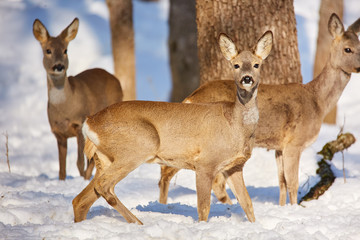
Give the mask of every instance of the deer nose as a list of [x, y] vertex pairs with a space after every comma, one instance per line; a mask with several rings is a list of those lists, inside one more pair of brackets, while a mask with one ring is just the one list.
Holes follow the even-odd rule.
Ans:
[[252, 77], [247, 75], [243, 77], [241, 81], [242, 84], [245, 85], [252, 84], [254, 82]]
[[57, 64], [53, 66], [53, 71], [57, 71], [60, 72], [65, 69], [65, 66], [62, 64]]

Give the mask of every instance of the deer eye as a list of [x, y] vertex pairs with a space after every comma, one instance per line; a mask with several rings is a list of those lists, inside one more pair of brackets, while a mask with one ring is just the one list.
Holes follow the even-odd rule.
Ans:
[[236, 69], [238, 69], [240, 66], [237, 64], [235, 64], [234, 67]]
[[46, 52], [47, 54], [51, 54], [51, 50], [49, 49], [47, 49]]
[[64, 52], [64, 54], [67, 54], [67, 49], [65, 49]]
[[259, 64], [255, 63], [257, 64], [254, 64], [254, 68], [259, 68]]
[[353, 51], [349, 48], [345, 48], [344, 51], [347, 53], [351, 53]]

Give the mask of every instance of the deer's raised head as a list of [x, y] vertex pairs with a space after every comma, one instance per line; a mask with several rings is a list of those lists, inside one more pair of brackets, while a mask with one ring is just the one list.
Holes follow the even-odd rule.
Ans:
[[256, 45], [254, 46], [253, 51], [242, 51], [240, 54], [234, 43], [226, 34], [222, 33], [219, 36], [219, 45], [222, 53], [227, 60], [233, 65], [234, 71], [235, 82], [237, 87], [238, 98], [242, 104], [246, 104], [252, 97], [258, 86], [260, 77], [260, 69], [262, 62], [269, 54], [272, 48], [273, 39], [273, 35], [271, 31], [266, 31], [263, 35], [258, 41]]
[[50, 36], [45, 26], [41, 22], [40, 20], [36, 19], [33, 24], [33, 33], [36, 39], [40, 42], [43, 52], [43, 64], [48, 75], [52, 81], [52, 83], [55, 87], [59, 87], [63, 86], [67, 68], [68, 68], [68, 60], [67, 49], [69, 42], [75, 38], [78, 30], [79, 22], [78, 18], [75, 18], [71, 24], [67, 27], [56, 37]]
[[339, 68], [348, 74], [355, 72], [357, 73], [360, 72], [360, 42], [358, 37], [360, 33], [360, 18], [356, 20], [345, 32], [343, 24], [339, 18], [336, 14], [332, 14], [329, 20], [328, 26], [330, 34], [332, 35], [333, 39], [331, 51], [331, 63], [333, 67]]

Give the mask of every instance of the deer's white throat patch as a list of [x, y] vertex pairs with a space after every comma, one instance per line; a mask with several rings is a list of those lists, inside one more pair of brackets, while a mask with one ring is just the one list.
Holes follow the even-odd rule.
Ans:
[[247, 125], [250, 124], [255, 124], [257, 123], [259, 119], [259, 115], [258, 108], [255, 106], [254, 106], [243, 112], [243, 123]]
[[62, 89], [58, 89], [54, 87], [52, 87], [49, 92], [49, 102], [53, 104], [59, 104], [65, 102], [66, 98], [65, 92], [63, 88]]

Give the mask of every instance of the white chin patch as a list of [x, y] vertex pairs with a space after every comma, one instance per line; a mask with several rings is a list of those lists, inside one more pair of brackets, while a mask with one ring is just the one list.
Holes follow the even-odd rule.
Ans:
[[247, 88], [252, 86], [252, 82], [250, 83], [242, 83], [243, 86]]
[[54, 87], [53, 86], [49, 92], [49, 102], [53, 104], [58, 104], [62, 103], [66, 101], [66, 98], [65, 93], [63, 87], [62, 89], [58, 89]]

